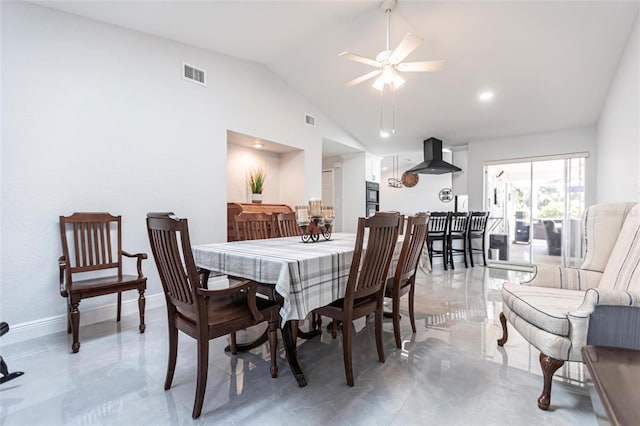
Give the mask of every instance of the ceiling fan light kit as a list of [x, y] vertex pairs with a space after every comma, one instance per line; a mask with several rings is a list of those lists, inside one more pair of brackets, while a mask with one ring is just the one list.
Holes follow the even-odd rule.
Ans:
[[423, 39], [415, 34], [407, 33], [395, 50], [390, 50], [390, 15], [397, 5], [397, 0], [383, 0], [380, 4], [380, 8], [387, 16], [386, 49], [376, 55], [375, 60], [352, 53], [348, 52], [343, 52], [339, 54], [340, 57], [372, 66], [379, 69], [371, 72], [370, 72], [348, 82], [346, 86], [351, 87], [375, 77], [377, 77], [372, 86], [378, 90], [383, 90], [386, 84], [392, 89], [396, 89], [400, 87], [405, 83], [405, 79], [401, 76], [399, 72], [432, 72], [441, 70], [444, 64], [444, 60], [415, 62], [401, 62], [407, 57], [422, 43]]
[[375, 67], [377, 70], [369, 72], [346, 83], [346, 87], [353, 87], [377, 76], [372, 86], [383, 93], [385, 86], [388, 86], [393, 95], [392, 131], [385, 129], [382, 124], [382, 95], [380, 107], [380, 136], [386, 138], [395, 132], [395, 90], [403, 86], [406, 82], [399, 72], [432, 72], [441, 70], [444, 64], [444, 60], [415, 62], [401, 62], [406, 58], [422, 43], [423, 39], [415, 34], [407, 33], [398, 46], [392, 51], [390, 47], [390, 14], [397, 6], [397, 0], [383, 0], [379, 5], [380, 9], [385, 13], [387, 18], [386, 49], [378, 54], [375, 60], [346, 51], [339, 54], [340, 57]]

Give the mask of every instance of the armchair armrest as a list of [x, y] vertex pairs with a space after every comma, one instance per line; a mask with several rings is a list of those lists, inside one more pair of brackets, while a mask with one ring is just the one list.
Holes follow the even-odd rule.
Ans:
[[611, 289], [592, 289], [586, 290], [583, 302], [578, 308], [567, 314], [570, 324], [570, 333], [569, 337], [572, 343], [572, 349], [576, 355], [580, 354], [581, 348], [586, 345], [589, 328], [590, 319], [598, 306], [631, 306], [640, 307], [640, 292]]
[[522, 282], [523, 285], [527, 285], [551, 288], [578, 290], [585, 290], [598, 286], [602, 273], [597, 271], [593, 271], [584, 269], [563, 267], [547, 265], [540, 265], [536, 267], [534, 278], [528, 281]]
[[255, 281], [246, 280], [238, 281], [229, 279], [229, 287], [222, 289], [195, 288], [195, 290], [198, 295], [205, 297], [212, 297], [228, 295], [237, 293], [246, 292], [247, 296], [247, 303], [250, 311], [253, 317], [256, 321], [260, 321], [262, 318], [257, 306], [256, 298], [257, 294], [258, 285]]
[[137, 266], [138, 278], [144, 278], [144, 276], [142, 272], [142, 260], [147, 259], [147, 255], [148, 254], [144, 253], [131, 254], [123, 250], [121, 255], [123, 255], [130, 258], [137, 258]]
[[66, 260], [64, 256], [60, 256], [58, 260], [59, 264], [60, 275], [59, 279], [60, 293], [62, 297], [67, 297], [68, 293], [66, 287], [64, 278], [66, 269], [67, 268], [67, 264]]

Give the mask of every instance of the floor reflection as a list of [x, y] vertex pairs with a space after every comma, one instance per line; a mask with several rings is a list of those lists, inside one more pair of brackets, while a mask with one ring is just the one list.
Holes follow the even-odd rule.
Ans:
[[[440, 264], [429, 274], [420, 273], [417, 281], [415, 309], [417, 332], [411, 333], [405, 297], [401, 304], [402, 349], [395, 348], [392, 320], [384, 320], [383, 329], [386, 363], [377, 361], [373, 319], [354, 321], [353, 363], [356, 385], [349, 389], [344, 378], [341, 334], [334, 340], [325, 328], [321, 336], [308, 341], [299, 340], [298, 356], [309, 382], [305, 388], [299, 388], [286, 363], [280, 338], [279, 377], [271, 380], [269, 373], [269, 352], [266, 345], [235, 357], [223, 351], [227, 342], [224, 338], [211, 341], [209, 373], [203, 413], [199, 423], [250, 424], [288, 423], [293, 424], [441, 424], [500, 425], [552, 423], [556, 425], [595, 424], [595, 418], [585, 385], [586, 377], [581, 363], [567, 363], [556, 375], [552, 397], [553, 412], [542, 412], [535, 404], [543, 384], [536, 350], [514, 331], [503, 349], [495, 344], [501, 333], [498, 316], [502, 309], [500, 289], [505, 280], [519, 281], [530, 278], [531, 273], [479, 267], [443, 271]], [[168, 349], [165, 309], [150, 309], [147, 313], [147, 331], [142, 336], [137, 331], [137, 315], [123, 318], [120, 329], [110, 322], [82, 327], [83, 346], [79, 354], [70, 354], [68, 338], [65, 332], [1, 348], [3, 354], [12, 367], [27, 373], [7, 387], [0, 387], [0, 421], [1, 425], [100, 424], [192, 424], [191, 412], [195, 391], [196, 353], [194, 340], [180, 335], [177, 366], [171, 391], [163, 391]], [[261, 329], [253, 329], [239, 335], [239, 339], [252, 339]]]

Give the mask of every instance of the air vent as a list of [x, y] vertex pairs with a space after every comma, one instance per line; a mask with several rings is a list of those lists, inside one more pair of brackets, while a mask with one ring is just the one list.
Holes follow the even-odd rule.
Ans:
[[315, 127], [315, 117], [312, 116], [308, 114], [305, 114], [305, 124], [306, 124], [312, 127]]
[[194, 83], [204, 86], [206, 86], [206, 72], [193, 66], [183, 62], [183, 78]]

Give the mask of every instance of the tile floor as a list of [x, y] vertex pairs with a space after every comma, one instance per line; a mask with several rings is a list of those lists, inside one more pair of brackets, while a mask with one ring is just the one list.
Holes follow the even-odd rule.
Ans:
[[199, 420], [191, 420], [191, 413], [195, 389], [195, 343], [181, 334], [178, 362], [172, 389], [163, 391], [167, 354], [165, 309], [147, 310], [147, 332], [141, 336], [137, 331], [137, 315], [125, 317], [120, 325], [108, 322], [86, 326], [81, 329], [82, 348], [78, 354], [70, 354], [70, 340], [65, 332], [2, 347], [2, 352], [11, 370], [24, 370], [26, 375], [0, 386], [0, 425], [175, 425], [180, 424], [277, 425], [579, 425], [596, 425], [596, 420], [588, 394], [586, 377], [581, 364], [568, 363], [556, 373], [552, 394], [552, 410], [544, 413], [535, 404], [543, 384], [536, 349], [531, 347], [513, 330], [503, 350], [495, 344], [501, 333], [497, 317], [501, 309], [499, 287], [505, 279], [525, 279], [527, 273], [480, 267], [444, 271], [437, 266], [432, 274], [419, 273], [416, 304], [417, 333], [412, 335], [404, 303], [402, 325], [403, 349], [395, 349], [391, 320], [384, 320], [386, 364], [377, 362], [372, 321], [355, 321], [354, 354], [355, 387], [349, 388], [345, 383], [340, 336], [334, 341], [325, 330], [321, 337], [299, 343], [299, 359], [307, 376], [308, 387], [298, 388], [285, 359], [280, 339], [279, 378], [270, 379], [267, 346], [234, 357], [222, 351], [227, 339], [212, 340], [209, 374], [203, 413]]

